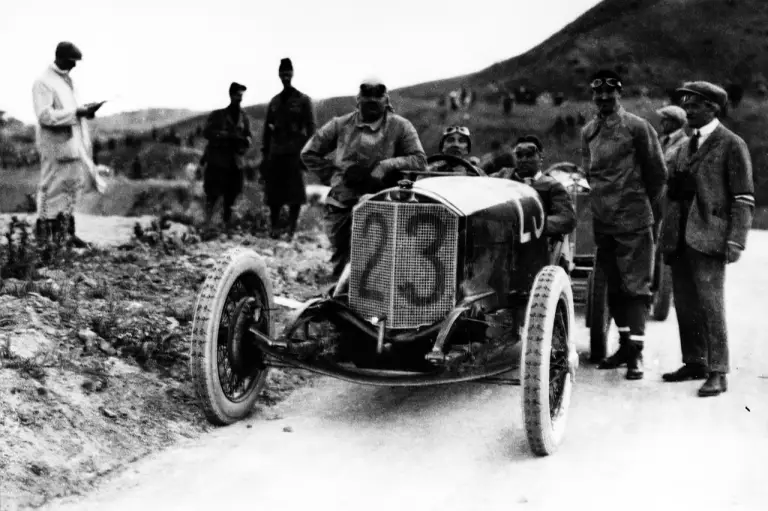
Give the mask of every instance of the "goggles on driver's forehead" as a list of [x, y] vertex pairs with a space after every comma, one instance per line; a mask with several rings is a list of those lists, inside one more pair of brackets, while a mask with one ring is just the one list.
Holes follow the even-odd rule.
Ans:
[[450, 126], [443, 131], [443, 136], [447, 136], [456, 133], [470, 138], [470, 132], [468, 128], [463, 126]]
[[382, 84], [360, 84], [360, 95], [364, 97], [383, 98], [386, 92], [386, 86]]
[[593, 89], [597, 89], [604, 85], [613, 88], [621, 88], [621, 81], [617, 79], [613, 78], [597, 78], [590, 83], [590, 87]]

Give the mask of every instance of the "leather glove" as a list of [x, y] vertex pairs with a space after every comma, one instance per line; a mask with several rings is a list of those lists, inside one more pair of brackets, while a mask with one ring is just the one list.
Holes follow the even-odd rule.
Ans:
[[344, 182], [348, 185], [354, 187], [359, 187], [365, 184], [368, 180], [370, 176], [370, 169], [358, 164], [353, 164], [344, 171]]
[[726, 248], [726, 263], [728, 264], [736, 262], [740, 259], [742, 251], [743, 250], [739, 247], [730, 243], [727, 243]]

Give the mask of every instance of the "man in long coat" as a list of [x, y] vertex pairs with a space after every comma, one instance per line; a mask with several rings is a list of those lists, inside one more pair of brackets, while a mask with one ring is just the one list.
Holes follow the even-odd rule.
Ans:
[[664, 224], [660, 247], [672, 267], [673, 285], [683, 361], [684, 365], [674, 372], [663, 374], [663, 380], [672, 382], [708, 378], [699, 391], [699, 396], [715, 396], [727, 390], [726, 375], [729, 371], [729, 355], [725, 311], [724, 288], [726, 264], [737, 262], [745, 248], [754, 210], [754, 187], [750, 154], [745, 141], [721, 124], [717, 117], [727, 104], [727, 92], [718, 86], [702, 81], [686, 83], [679, 91], [692, 133], [689, 144], [682, 147], [671, 164], [668, 197], [670, 202]]
[[279, 222], [281, 211], [284, 205], [289, 205], [289, 227], [288, 236], [290, 240], [295, 233], [301, 206], [306, 202], [306, 192], [303, 174], [304, 167], [300, 155], [303, 146], [315, 132], [316, 127], [314, 111], [311, 98], [292, 87], [293, 68], [290, 58], [283, 58], [280, 64], [278, 73], [284, 89], [270, 101], [266, 116], [263, 135], [262, 153], [263, 157], [261, 170], [265, 183], [266, 202], [270, 208], [271, 222], [271, 238], [279, 238]]
[[625, 110], [619, 102], [622, 83], [620, 76], [611, 70], [600, 70], [591, 77], [590, 85], [598, 114], [582, 130], [583, 163], [591, 189], [590, 198], [596, 247], [595, 264], [607, 277], [609, 308], [620, 333], [619, 350], [599, 365], [600, 369], [612, 369], [627, 364], [626, 378], [632, 380], [643, 378], [642, 354], [645, 338], [645, 327], [650, 300], [657, 228], [661, 221], [662, 200], [667, 178], [667, 172], [660, 144], [655, 130], [647, 121]]
[[230, 103], [226, 108], [214, 111], [208, 116], [202, 135], [209, 141], [203, 157], [205, 163], [204, 178], [204, 190], [206, 197], [206, 217], [210, 222], [216, 202], [220, 196], [223, 200], [223, 219], [226, 227], [230, 224], [233, 205], [242, 191], [244, 178], [244, 156], [252, 142], [250, 122], [246, 114], [241, 108], [243, 93], [248, 89], [243, 85], [233, 82], [229, 89]]
[[81, 105], [70, 72], [82, 58], [82, 53], [73, 43], [64, 41], [58, 44], [55, 53], [55, 60], [33, 84], [33, 104], [38, 123], [36, 134], [36, 141], [41, 160], [41, 176], [37, 193], [37, 208], [38, 218], [36, 232], [39, 242], [49, 236], [58, 237], [67, 234], [75, 245], [81, 247], [87, 245], [75, 235], [74, 209], [83, 190], [94, 188], [96, 171], [91, 157], [92, 147], [86, 119], [93, 118], [102, 103], [94, 103]]

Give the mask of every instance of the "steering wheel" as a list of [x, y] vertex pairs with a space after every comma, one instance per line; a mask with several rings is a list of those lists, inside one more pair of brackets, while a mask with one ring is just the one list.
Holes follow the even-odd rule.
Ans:
[[[486, 176], [487, 174], [482, 170], [463, 158], [452, 155], [439, 153], [428, 157], [427, 160], [428, 165], [443, 162], [449, 167], [460, 166], [466, 171], [468, 175], [475, 176]], [[417, 175], [440, 176], [459, 175], [455, 172], [449, 171], [407, 171]]]

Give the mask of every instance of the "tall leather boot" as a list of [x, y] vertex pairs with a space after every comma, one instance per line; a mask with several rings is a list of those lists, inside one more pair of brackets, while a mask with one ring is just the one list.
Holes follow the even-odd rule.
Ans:
[[69, 215], [66, 220], [67, 220], [67, 233], [70, 241], [72, 245], [76, 248], [89, 248], [89, 244], [80, 238], [75, 234], [76, 230], [75, 219], [74, 215]]
[[644, 377], [643, 354], [644, 342], [630, 340], [628, 346], [630, 355], [627, 364], [626, 380], [638, 380]]
[[622, 366], [627, 363], [630, 357], [629, 338], [629, 327], [620, 327], [619, 332], [620, 336], [619, 341], [619, 348], [614, 354], [601, 361], [598, 365], [598, 369], [615, 369]]

